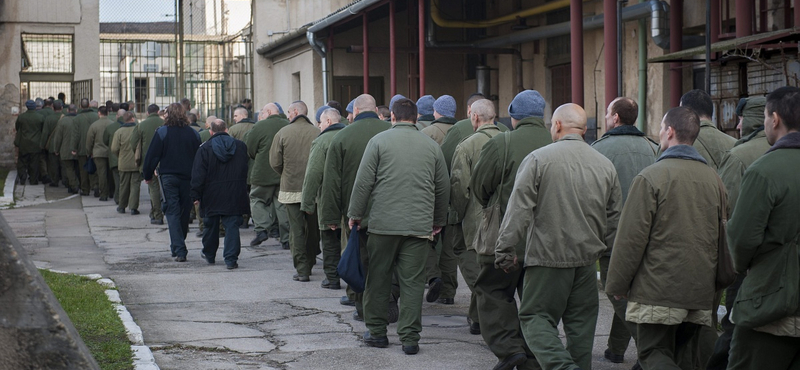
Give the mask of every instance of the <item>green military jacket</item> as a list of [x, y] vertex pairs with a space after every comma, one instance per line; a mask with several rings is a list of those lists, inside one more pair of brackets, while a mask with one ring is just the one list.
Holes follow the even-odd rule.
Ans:
[[[350, 199], [358, 168], [368, 142], [377, 134], [391, 128], [390, 124], [380, 120], [375, 112], [363, 112], [357, 115], [352, 123], [340, 131], [332, 140], [326, 156], [321, 198], [318, 206], [318, 210], [324, 225], [339, 225], [343, 216], [347, 216]], [[362, 216], [361, 228], [369, 226], [369, 206]]]
[[718, 130], [712, 122], [707, 120], [701, 120], [701, 125], [699, 134], [693, 145], [697, 150], [714, 170], [718, 169], [726, 152], [732, 148], [736, 142], [736, 139]]
[[194, 123], [190, 123], [189, 127], [190, 127], [196, 131], [199, 132], [203, 129], [197, 122], [192, 122]]
[[767, 140], [766, 135], [762, 126], [747, 137], [742, 139], [724, 156], [720, 166], [718, 172], [727, 190], [727, 214], [729, 218], [732, 214], [736, 203], [739, 198], [742, 179], [747, 168], [765, 153], [769, 150], [770, 146]]
[[281, 180], [280, 175], [274, 171], [270, 165], [270, 149], [276, 133], [281, 129], [290, 123], [279, 115], [272, 115], [262, 120], [258, 121], [248, 133], [245, 142], [249, 157], [254, 161], [252, 170], [250, 174], [250, 184], [257, 186], [278, 186]]
[[395, 124], [391, 129], [377, 134], [368, 143], [357, 171], [349, 206], [348, 216], [353, 219], [362, 220], [368, 212], [370, 216], [369, 227], [370, 233], [386, 235], [413, 236], [431, 236], [433, 225], [444, 226], [447, 220], [447, 212], [450, 190], [450, 184], [443, 155], [438, 145], [428, 139], [411, 123], [400, 122]]
[[441, 145], [447, 133], [453, 126], [457, 121], [455, 118], [449, 117], [442, 117], [432, 122], [430, 126], [422, 130], [422, 132], [432, 138], [437, 144]]
[[622, 194], [622, 200], [623, 206], [631, 184], [635, 176], [639, 174], [643, 169], [655, 163], [659, 149], [659, 145], [647, 137], [634, 126], [621, 125], [607, 132], [598, 140], [593, 143], [592, 147], [606, 157], [613, 163], [619, 178]]
[[422, 115], [418, 117], [416, 125], [415, 125], [420, 131], [430, 126], [431, 124], [435, 119], [435, 117], [431, 114], [427, 114], [429, 115]]
[[46, 119], [49, 115], [55, 114], [55, 111], [50, 107], [44, 107], [36, 112], [43, 116], [42, 117]]
[[149, 115], [146, 119], [142, 120], [139, 124], [134, 126], [129, 138], [130, 142], [130, 146], [135, 149], [141, 142], [141, 154], [142, 164], [140, 164], [140, 170], [143, 163], [144, 159], [157, 129], [163, 125], [164, 121], [159, 117], [157, 113], [154, 113]]
[[59, 121], [62, 115], [61, 111], [51, 114], [47, 115], [44, 120], [42, 132], [41, 143], [42, 148], [47, 150], [50, 153], [54, 153], [58, 150], [52, 144], [52, 140]]
[[239, 122], [235, 124], [229, 129], [228, 134], [232, 137], [239, 140], [244, 141], [245, 134], [251, 130], [255, 124], [255, 123], [248, 119], [244, 119]]
[[[111, 147], [113, 137], [116, 131], [121, 127], [122, 123], [116, 120], [112, 120], [106, 127], [103, 137], [103, 140], [106, 146]], [[109, 163], [109, 168], [113, 169], [118, 167], [118, 157], [110, 150], [108, 159]]]
[[655, 164], [648, 167], [635, 177], [622, 213], [610, 263], [606, 285], [606, 294], [627, 296], [629, 301], [646, 305], [691, 310], [712, 310], [715, 291], [715, 282], [719, 233], [722, 221], [719, 216], [721, 209], [718, 179], [715, 171], [709, 167], [693, 147], [686, 145], [677, 145], [664, 151]]
[[479, 126], [475, 134], [464, 139], [455, 149], [452, 162], [451, 177], [451, 189], [450, 202], [452, 211], [456, 214], [456, 222], [462, 222], [462, 228], [467, 250], [475, 250], [475, 245], [474, 241], [482, 220], [482, 207], [469, 189], [470, 181], [474, 165], [478, 160], [483, 145], [493, 137], [500, 133], [499, 127], [493, 124]]
[[14, 142], [14, 145], [19, 147], [19, 154], [36, 153], [41, 151], [41, 139], [44, 119], [42, 115], [33, 110], [28, 110], [17, 117], [15, 126], [16, 128], [16, 134]]
[[62, 116], [59, 121], [52, 140], [52, 145], [54, 146], [54, 150], [58, 155], [61, 160], [73, 160], [77, 158], [72, 153], [74, 147], [73, 143], [76, 139], [73, 134], [74, 130], [74, 122], [76, 115], [74, 114], [67, 114]]
[[109, 154], [109, 146], [105, 143], [104, 138], [106, 128], [111, 121], [106, 117], [102, 117], [90, 125], [87, 135], [86, 146], [87, 152], [91, 154], [92, 157], [99, 158], [108, 158]]
[[269, 158], [270, 164], [275, 171], [281, 175], [281, 180], [278, 200], [285, 204], [296, 204], [301, 202], [304, 178], [312, 143], [320, 132], [318, 128], [312, 124], [306, 116], [298, 115], [289, 125], [282, 128], [277, 132], [271, 145]]
[[[465, 139], [476, 133], [472, 126], [470, 119], [464, 119], [455, 123], [447, 132], [441, 144], [441, 148], [443, 152], [449, 170], [451, 170], [454, 153], [457, 146]], [[509, 130], [504, 124], [493, 124], [498, 128], [500, 132], [505, 132]]]
[[117, 112], [108, 112], [107, 118], [112, 121], [117, 121]]
[[[201, 138], [201, 143], [203, 143], [209, 140], [211, 136], [210, 131], [211, 130], [204, 129], [200, 131], [199, 130], [200, 140]], [[252, 158], [250, 161], [252, 162]], [[249, 184], [249, 180], [248, 178], [248, 182]]]
[[321, 187], [323, 179], [325, 163], [327, 152], [334, 137], [345, 125], [338, 123], [328, 126], [312, 143], [309, 158], [305, 173], [302, 191], [301, 211], [309, 213], [317, 213], [320, 230], [327, 230], [328, 226], [324, 224], [320, 213], [316, 212], [317, 205], [320, 200], [322, 191]]
[[78, 139], [73, 144], [73, 150], [77, 152], [79, 156], [87, 156], [89, 152], [86, 147], [86, 140], [89, 128], [91, 124], [98, 120], [99, 116], [92, 109], [88, 108], [80, 111], [74, 119], [73, 136]]
[[130, 139], [135, 130], [136, 124], [134, 123], [124, 123], [114, 134], [111, 146], [111, 150], [118, 159], [118, 170], [121, 172], [138, 172], [139, 168], [135, 162], [135, 148], [132, 144], [134, 141]]
[[568, 134], [556, 142], [533, 151], [521, 163], [502, 223], [495, 251], [496, 260], [512, 260], [517, 256], [516, 245], [526, 244], [524, 266], [540, 266], [554, 268], [572, 268], [595, 264], [601, 254], [612, 248], [621, 209], [621, 192], [618, 178], [612, 162], [592, 148], [577, 134]]
[[[800, 164], [800, 133], [792, 132], [780, 139], [771, 147], [767, 153], [755, 161], [745, 172], [741, 187], [742, 195], [738, 199], [727, 229], [728, 243], [736, 271], [748, 273], [737, 295], [737, 302], [745, 300], [756, 299], [775, 291], [781, 284], [784, 274], [786, 261], [791, 258], [798, 258], [796, 244], [800, 229], [797, 213], [800, 202], [800, 171], [789, 169], [788, 164]], [[755, 329], [776, 335], [797, 337], [800, 330], [800, 308], [793, 315], [770, 324], [765, 328]], [[732, 321], [736, 320], [736, 310], [734, 305]]]

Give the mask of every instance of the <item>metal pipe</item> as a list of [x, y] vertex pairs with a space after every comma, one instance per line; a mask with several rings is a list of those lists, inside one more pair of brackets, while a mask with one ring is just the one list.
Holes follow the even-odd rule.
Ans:
[[794, 22], [793, 26], [796, 28], [800, 27], [800, 4], [798, 4], [795, 0], [794, 9]]
[[523, 74], [523, 60], [521, 52], [522, 51], [516, 50], [515, 57], [515, 68], [517, 93], [524, 91]]
[[[669, 21], [671, 33], [670, 34], [670, 53], [682, 50], [683, 18], [683, 0], [672, 0], [670, 7], [670, 17]], [[675, 107], [679, 106], [681, 96], [682, 96], [682, 70], [680, 62], [672, 62], [670, 65], [670, 106]]]
[[323, 80], [323, 99], [326, 104], [328, 100], [328, 79], [327, 56], [326, 49], [323, 43], [317, 39], [315, 37], [314, 33], [309, 30], [306, 34], [309, 44], [314, 51], [321, 57]]
[[490, 77], [491, 69], [487, 66], [480, 65], [476, 67], [476, 91], [482, 94], [486, 97], [490, 97]]
[[639, 67], [638, 110], [638, 123], [637, 125], [640, 131], [647, 133], [647, 53], [647, 30], [646, 19], [641, 19], [638, 21], [639, 27], [638, 41], [639, 57], [638, 61]]
[[748, 36], [752, 34], [752, 26], [753, 10], [755, 5], [753, 0], [737, 0], [735, 3], [735, 13], [736, 17], [735, 22], [735, 33], [737, 38]]
[[395, 0], [390, 0], [389, 5], [389, 44], [390, 52], [389, 50], [390, 68], [390, 96], [394, 96], [397, 90], [396, 71], [396, 53], [395, 30]]
[[186, 91], [185, 86], [184, 73], [184, 21], [183, 0], [178, 0], [178, 8], [180, 23], [178, 24], [179, 28], [178, 57], [178, 64], [177, 68], [178, 80], [178, 87], [179, 91], [177, 95], [178, 99], [185, 97]]
[[501, 25], [507, 23], [515, 22], [519, 18], [524, 18], [549, 12], [555, 10], [561, 9], [571, 5], [571, 0], [559, 0], [539, 6], [523, 10], [492, 19], [488, 20], [472, 20], [464, 21], [443, 19], [439, 12], [438, 0], [431, 0], [430, 14], [433, 21], [439, 26], [445, 28], [486, 28]]
[[425, 15], [424, 11], [425, 7], [425, 0], [418, 0], [418, 36], [419, 58], [419, 95], [420, 97], [425, 95], [425, 20]]
[[604, 54], [605, 74], [604, 72], [605, 94], [605, 106], [608, 106], [612, 100], [619, 96], [619, 92], [617, 82], [617, 73], [616, 69], [617, 63], [617, 43], [616, 26], [618, 22], [616, 11], [616, 0], [604, 0], [604, 23], [607, 27], [604, 27], [604, 44], [605, 42]]
[[[712, 44], [713, 44], [719, 41], [719, 35], [721, 31], [720, 0], [710, 0], [710, 40]], [[717, 53], [713, 53], [712, 58], [717, 59]]]
[[[477, 52], [484, 54], [519, 54], [519, 51], [511, 48], [486, 48], [478, 49], [467, 47], [445, 47], [443, 48], [435, 48], [428, 50], [426, 48], [426, 53], [445, 54], [473, 54]], [[389, 53], [390, 51], [389, 47], [375, 46], [370, 46], [369, 49], [370, 53]], [[363, 53], [363, 45], [351, 45], [346, 47], [346, 53]], [[414, 46], [412, 47], [399, 47], [395, 48], [396, 52], [414, 53], [418, 51], [418, 47]]]
[[710, 94], [711, 92], [711, 72], [710, 68], [711, 50], [711, 27], [711, 0], [706, 0], [706, 14], [705, 37], [705, 91]]
[[364, 49], [362, 53], [363, 72], [363, 93], [368, 95], [369, 91], [369, 58], [368, 35], [368, 13], [364, 12], [362, 16], [362, 42], [364, 46]]
[[623, 92], [623, 82], [622, 78], [623, 64], [623, 39], [622, 41], [623, 27], [622, 13], [623, 4], [628, 0], [619, 0], [616, 4], [616, 15], [617, 19], [616, 28], [617, 52], [617, 89], [621, 96]]
[[[570, 5], [570, 22], [571, 28], [570, 32], [571, 58], [571, 87], [572, 103], [582, 106], [584, 105], [584, 78], [583, 69], [584, 65], [583, 60], [583, 0], [571, 0]], [[615, 1], [613, 0], [605, 0], [608, 1]]]

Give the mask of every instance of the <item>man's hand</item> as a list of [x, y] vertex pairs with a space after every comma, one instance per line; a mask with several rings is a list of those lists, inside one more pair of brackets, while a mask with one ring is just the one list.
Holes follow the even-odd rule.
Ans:
[[627, 296], [623, 295], [614, 295], [615, 300], [619, 301], [620, 300], [627, 299]]
[[350, 218], [348, 224], [351, 230], [355, 225], [359, 226], [357, 228], [357, 230], [360, 230], [360, 226], [361, 220], [357, 220], [352, 218]]
[[197, 205], [195, 206], [199, 205], [200, 201], [199, 200], [195, 200], [193, 203], [195, 204], [193, 205]]
[[327, 226], [331, 229], [329, 230], [336, 231], [338, 227], [338, 225], [336, 224], [330, 224]]
[[495, 262], [495, 267], [501, 269], [507, 273], [512, 272], [517, 270], [518, 266], [518, 262], [516, 254], [512, 254], [514, 255], [510, 254], [497, 255]]
[[440, 233], [442, 229], [442, 226], [433, 225], [432, 230], [432, 236], [434, 236]]
[[77, 152], [75, 151], [71, 151], [72, 156], [73, 155], [77, 155]]

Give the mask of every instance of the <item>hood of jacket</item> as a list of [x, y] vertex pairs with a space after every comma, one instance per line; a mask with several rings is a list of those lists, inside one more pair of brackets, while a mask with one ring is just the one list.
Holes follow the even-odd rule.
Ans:
[[617, 135], [629, 135], [644, 136], [645, 134], [639, 130], [639, 129], [632, 125], [620, 125], [606, 132], [602, 137]]
[[212, 147], [212, 150], [215, 155], [221, 162], [226, 163], [232, 159], [235, 153], [236, 147], [235, 140], [226, 133], [215, 133], [209, 140]]
[[670, 147], [662, 152], [662, 154], [657, 160], [657, 162], [663, 159], [672, 158], [692, 160], [698, 161], [707, 164], [707, 162], [699, 153], [693, 146], [687, 145], [676, 145]]
[[766, 102], [766, 97], [753, 97], [747, 99], [747, 102], [744, 108], [742, 117], [742, 136], [746, 136], [751, 134], [757, 129], [764, 126], [764, 110]]

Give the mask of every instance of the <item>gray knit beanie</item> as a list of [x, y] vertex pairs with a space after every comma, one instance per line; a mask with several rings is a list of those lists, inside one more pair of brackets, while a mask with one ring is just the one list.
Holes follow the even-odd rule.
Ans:
[[36, 108], [36, 104], [34, 100], [27, 100], [25, 103], [26, 108], [29, 110], [35, 110]]
[[327, 105], [320, 106], [317, 110], [315, 115], [316, 121], [317, 122], [319, 123], [321, 119], [321, 116], [322, 114], [325, 110], [331, 108]]
[[449, 95], [441, 95], [433, 104], [433, 110], [443, 116], [450, 117], [455, 117], [455, 113], [457, 108], [455, 99]]
[[347, 112], [352, 114], [354, 110], [354, 103], [355, 99], [354, 99], [350, 101], [347, 106], [346, 109]]
[[419, 115], [429, 115], [433, 114], [433, 105], [435, 101], [434, 97], [431, 95], [425, 95], [420, 97], [416, 103], [418, 110]]
[[397, 101], [401, 99], [406, 99], [406, 97], [400, 94], [395, 94], [390, 100], [389, 106], [390, 112], [392, 108], [394, 103]]
[[274, 102], [274, 103], [277, 107], [279, 112], [279, 114], [284, 114], [284, 112], [281, 106], [278, 102]]
[[529, 117], [534, 117], [543, 118], [544, 115], [545, 101], [538, 91], [534, 90], [526, 90], [517, 94], [510, 104], [508, 108], [509, 115], [513, 118], [519, 120]]

